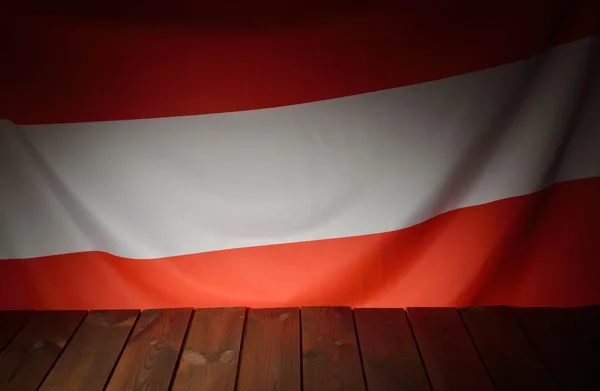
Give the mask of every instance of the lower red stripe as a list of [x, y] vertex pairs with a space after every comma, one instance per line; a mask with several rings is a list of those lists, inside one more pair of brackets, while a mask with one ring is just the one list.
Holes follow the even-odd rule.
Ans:
[[568, 306], [600, 303], [600, 292], [597, 288], [600, 266], [600, 178], [566, 182], [534, 194], [452, 211], [415, 226], [394, 232], [336, 239], [238, 249], [150, 260], [127, 259], [100, 252], [77, 253], [30, 259], [0, 261], [0, 309], [71, 309], [242, 306], [260, 307], [326, 305], [341, 305], [379, 307], [488, 305], [503, 304], [519, 306]]

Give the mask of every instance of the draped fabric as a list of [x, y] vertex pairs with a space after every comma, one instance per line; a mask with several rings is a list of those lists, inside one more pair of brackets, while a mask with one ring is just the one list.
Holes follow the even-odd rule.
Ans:
[[600, 5], [595, 1], [474, 2], [308, 1], [276, 2], [264, 0], [224, 5], [184, 1], [107, 3], [8, 1], [1, 6], [0, 119], [0, 309], [76, 309], [243, 306], [260, 307], [331, 305], [382, 307], [496, 305], [535, 306], [574, 306], [600, 303], [600, 76]]

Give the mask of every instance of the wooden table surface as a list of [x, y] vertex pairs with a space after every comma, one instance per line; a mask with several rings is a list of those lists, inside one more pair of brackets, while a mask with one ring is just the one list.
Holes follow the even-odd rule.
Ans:
[[102, 391], [174, 390], [233, 391], [292, 391], [479, 390], [600, 390], [600, 306], [569, 308], [512, 308], [499, 306], [464, 308], [352, 309], [345, 307], [317, 307], [266, 309], [226, 308], [204, 309], [178, 309], [82, 311], [0, 311], [0, 390], [29, 391]]

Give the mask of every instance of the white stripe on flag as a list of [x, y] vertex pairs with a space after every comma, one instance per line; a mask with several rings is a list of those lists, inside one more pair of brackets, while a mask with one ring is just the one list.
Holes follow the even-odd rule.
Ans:
[[[588, 38], [552, 49], [539, 57], [500, 67], [427, 83], [332, 100], [264, 110], [172, 118], [71, 124], [16, 126], [4, 120], [0, 129], [0, 182], [5, 190], [0, 193], [0, 224], [7, 235], [0, 235], [0, 258], [24, 258], [93, 250], [104, 251], [130, 258], [157, 258], [223, 249], [379, 233], [403, 228], [432, 217], [431, 206], [470, 150], [499, 125], [502, 135], [488, 151], [468, 165], [477, 169], [464, 187], [450, 188], [459, 191], [434, 213], [530, 193], [537, 190], [561, 140], [594, 38]], [[586, 104], [574, 136], [559, 167], [555, 182], [600, 175], [600, 131], [600, 69], [594, 71], [595, 93]], [[540, 68], [525, 91], [517, 91], [539, 62]]]

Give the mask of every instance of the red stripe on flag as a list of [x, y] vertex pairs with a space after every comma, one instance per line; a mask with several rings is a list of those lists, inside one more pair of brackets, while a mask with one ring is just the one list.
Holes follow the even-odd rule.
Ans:
[[[516, 5], [512, 2], [442, 1], [405, 2], [389, 1], [359, 2], [327, 1], [294, 3], [286, 6], [269, 1], [252, 2], [236, 15], [229, 2], [182, 7], [182, 2], [167, 2], [169, 8], [155, 6], [154, 2], [119, 2], [118, 7], [103, 3], [102, 8], [111, 12], [100, 12], [87, 2], [61, 1], [62, 7], [42, 7], [38, 1], [5, 1], [0, 8], [0, 24], [3, 28], [3, 58], [0, 62], [0, 116], [21, 124], [71, 122], [164, 117], [266, 108], [326, 99], [419, 83], [492, 67], [527, 58], [548, 47], [598, 33], [599, 1], [566, 2], [561, 0], [525, 0]], [[572, 13], [564, 8], [570, 3]]]
[[71, 309], [248, 306], [263, 307], [325, 305], [340, 305], [382, 307], [491, 305], [500, 304], [520, 306], [573, 306], [599, 303], [600, 247], [600, 178], [568, 181], [537, 193], [452, 211], [415, 226], [395, 232], [327, 240], [237, 249], [151, 260], [126, 259], [99, 252], [91, 252], [26, 259], [0, 261], [0, 309]]

